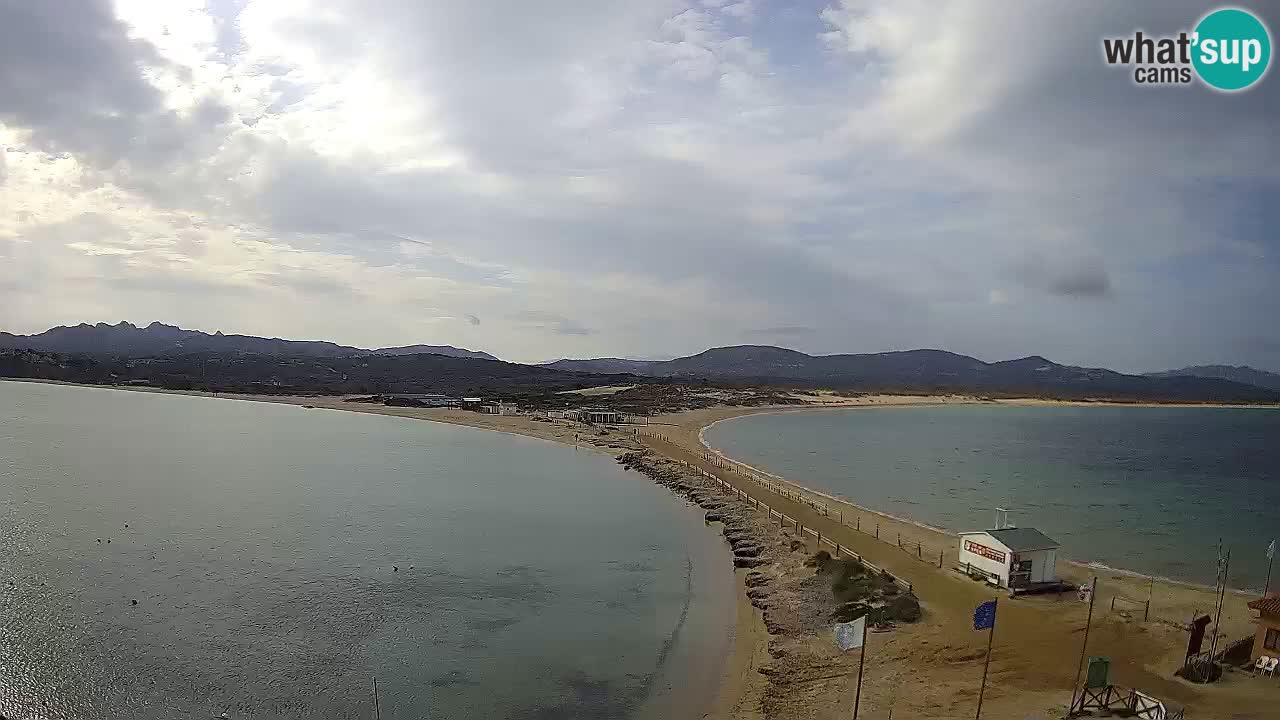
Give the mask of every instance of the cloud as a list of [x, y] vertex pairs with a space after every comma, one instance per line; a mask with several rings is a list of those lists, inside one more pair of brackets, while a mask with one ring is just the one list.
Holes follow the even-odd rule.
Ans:
[[507, 318], [522, 326], [535, 329], [550, 331], [557, 335], [568, 336], [580, 336], [584, 337], [596, 334], [596, 330], [586, 327], [578, 322], [551, 312], [531, 310], [527, 310], [510, 314]]
[[1058, 296], [1073, 298], [1097, 298], [1112, 295], [1111, 278], [1102, 260], [1097, 257], [1059, 257], [1051, 260], [1042, 254], [1034, 254], [1020, 262], [1012, 272], [1024, 285]]
[[813, 327], [789, 325], [749, 329], [744, 332], [745, 335], [750, 335], [776, 337], [798, 337], [810, 335], [818, 331]]
[[1118, 3], [1085, 15], [1045, 2], [995, 6], [979, 0], [830, 0], [804, 5], [713, 0], [554, 0], [549, 3], [251, 0], [93, 1], [71, 14], [54, 3], [0, 3], [0, 233], [6, 242], [0, 326], [27, 332], [108, 312], [142, 322], [160, 305], [179, 323], [386, 346], [425, 342], [483, 348], [514, 359], [585, 355], [679, 355], [751, 337], [772, 337], [812, 353], [941, 347], [988, 358], [1043, 354], [1068, 362], [1135, 369], [1192, 364], [1231, 346], [1236, 363], [1275, 357], [1239, 338], [1269, 336], [1277, 296], [1278, 146], [1270, 127], [1280, 112], [1280, 88], [1273, 75], [1251, 92], [1224, 97], [1201, 88], [1141, 88], [1099, 60], [1101, 37], [1134, 31], [1176, 32], [1203, 11], [1191, 1]]

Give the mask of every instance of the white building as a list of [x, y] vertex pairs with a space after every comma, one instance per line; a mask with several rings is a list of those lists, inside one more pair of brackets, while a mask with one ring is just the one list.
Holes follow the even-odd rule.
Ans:
[[503, 416], [518, 415], [518, 409], [516, 406], [504, 403], [490, 403], [479, 406], [479, 411], [484, 414], [490, 414]]
[[999, 529], [961, 533], [959, 543], [959, 565], [972, 574], [980, 574], [992, 579], [1001, 587], [1013, 589], [1024, 588], [1043, 583], [1057, 582], [1056, 567], [1056, 552], [1061, 545], [1034, 528], [1007, 527]]

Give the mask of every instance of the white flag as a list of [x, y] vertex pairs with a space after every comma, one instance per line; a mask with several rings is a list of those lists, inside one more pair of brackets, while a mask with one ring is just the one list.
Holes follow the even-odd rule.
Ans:
[[1276, 540], [1273, 539], [1269, 545], [1266, 552], [1266, 557], [1269, 559], [1273, 559], [1275, 555], [1276, 545]]
[[861, 647], [863, 643], [863, 638], [865, 631], [866, 615], [854, 621], [838, 624], [834, 626], [836, 643], [842, 652]]

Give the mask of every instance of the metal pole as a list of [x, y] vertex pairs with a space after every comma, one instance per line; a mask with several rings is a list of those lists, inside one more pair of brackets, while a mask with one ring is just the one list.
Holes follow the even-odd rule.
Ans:
[[1274, 559], [1274, 551], [1269, 559], [1263, 596], [1265, 598], [1269, 593], [1269, 589], [1273, 563]]
[[1216, 616], [1214, 623], [1214, 635], [1212, 639], [1209, 660], [1212, 664], [1213, 658], [1216, 653], [1217, 642], [1220, 634], [1220, 620], [1223, 606], [1225, 599], [1225, 593], [1231, 553], [1231, 551], [1228, 547], [1223, 567], [1221, 588]]
[[375, 719], [380, 720], [380, 707], [378, 695], [376, 675], [373, 679], [374, 694], [375, 706]]
[[1144, 612], [1144, 622], [1149, 621], [1149, 611], [1153, 597], [1154, 583], [1154, 576], [1150, 578], [1149, 587], [1149, 594], [1146, 608]]
[[853, 716], [853, 720], [857, 720], [860, 703], [860, 695], [865, 657], [867, 650], [867, 623], [870, 615], [864, 616], [862, 640], [862, 645], [860, 651], [860, 655], [858, 677], [855, 699], [855, 704]]
[[1095, 575], [1091, 583], [1090, 599], [1090, 603], [1087, 620], [1076, 677], [1073, 683], [1073, 692], [1071, 705], [1069, 709], [1069, 713], [1074, 712], [1076, 697], [1076, 690], [1079, 685], [1081, 673], [1082, 673], [1092, 615], [1096, 598], [1097, 577]]
[[986, 683], [992, 651], [994, 632], [998, 616], [998, 596], [994, 601], [992, 622], [992, 626], [989, 632], [989, 638], [982, 680], [975, 718], [976, 720], [980, 718]]

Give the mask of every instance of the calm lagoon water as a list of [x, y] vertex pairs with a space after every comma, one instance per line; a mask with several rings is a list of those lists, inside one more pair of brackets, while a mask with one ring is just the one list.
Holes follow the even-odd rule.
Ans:
[[258, 403], [0, 381], [0, 714], [12, 717], [145, 718], [191, 717], [373, 718], [372, 679], [377, 678], [382, 718], [670, 718], [702, 698], [679, 689], [710, 687], [717, 681], [733, 623], [733, 577], [725, 546], [704, 529], [700, 514], [639, 475], [628, 474], [606, 457], [532, 439], [419, 421]]
[[1010, 508], [1015, 524], [1039, 528], [1062, 543], [1067, 557], [1208, 585], [1214, 582], [1219, 540], [1232, 550], [1230, 581], [1233, 586], [1261, 589], [1267, 566], [1265, 548], [1273, 537], [1280, 537], [1280, 410], [1154, 407], [1022, 407], [973, 405], [809, 411], [749, 416], [716, 424], [706, 431], [707, 442], [728, 455], [810, 487], [877, 509], [951, 530], [991, 528], [996, 506]]

